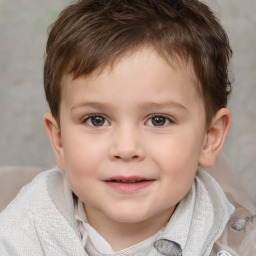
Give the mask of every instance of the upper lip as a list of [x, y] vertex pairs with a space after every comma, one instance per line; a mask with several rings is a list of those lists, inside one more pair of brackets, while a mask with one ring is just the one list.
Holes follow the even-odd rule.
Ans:
[[149, 181], [153, 181], [154, 179], [142, 177], [136, 176], [131, 176], [127, 177], [121, 176], [112, 176], [114, 177], [110, 177], [103, 180], [106, 182], [129, 183], [142, 182]]

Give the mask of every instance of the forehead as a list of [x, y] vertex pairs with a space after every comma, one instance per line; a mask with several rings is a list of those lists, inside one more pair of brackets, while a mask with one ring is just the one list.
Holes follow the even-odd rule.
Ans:
[[[195, 75], [191, 59], [185, 60], [176, 58], [174, 59], [168, 59], [159, 55], [153, 48], [143, 48], [134, 52], [130, 52], [121, 57], [101, 70], [97, 70], [88, 76], [82, 76], [75, 78], [71, 75], [65, 75], [62, 84], [62, 100], [68, 100], [75, 101], [80, 100], [77, 98], [89, 99], [90, 95], [99, 95], [104, 91], [105, 97], [106, 99], [110, 89], [115, 89], [113, 96], [118, 98], [121, 93], [131, 94], [131, 90], [133, 90], [133, 98], [143, 99], [145, 95], [142, 90], [148, 90], [150, 87], [152, 94], [155, 94], [155, 98], [162, 93], [161, 95], [166, 93], [176, 86], [178, 89], [179, 95], [183, 94], [187, 97], [192, 96], [198, 97], [198, 81]], [[79, 91], [75, 98], [72, 98], [73, 92], [78, 89]]]
[[[191, 79], [193, 79], [196, 85], [199, 85], [199, 81], [195, 74], [194, 69], [193, 61], [189, 56], [185, 55], [180, 55], [171, 53], [171, 56], [164, 52], [160, 52], [156, 50], [153, 46], [147, 46], [143, 45], [136, 48], [132, 49], [119, 54], [119, 55], [103, 64], [98, 67], [94, 70], [88, 73], [82, 74], [74, 72], [64, 73], [61, 81], [62, 87], [61, 89], [65, 89], [65, 86], [63, 86], [63, 82], [67, 86], [67, 76], [69, 82], [78, 78], [81, 77], [89, 79], [95, 79], [103, 73], [105, 75], [114, 71], [117, 67], [124, 66], [124, 64], [128, 62], [132, 62], [136, 65], [140, 65], [139, 68], [143, 68], [144, 65], [139, 64], [146, 64], [139, 61], [145, 61], [154, 59], [159, 61], [165, 66], [169, 65], [170, 69], [178, 71], [181, 69], [187, 69], [191, 74]], [[129, 73], [129, 67], [127, 67], [127, 73]]]

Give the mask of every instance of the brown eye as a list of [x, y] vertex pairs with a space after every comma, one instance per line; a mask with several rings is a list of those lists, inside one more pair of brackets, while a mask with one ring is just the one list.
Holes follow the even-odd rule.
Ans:
[[94, 115], [96, 116], [91, 116], [86, 119], [86, 123], [90, 126], [99, 127], [109, 125], [109, 122], [104, 117], [99, 115]]
[[157, 126], [159, 127], [164, 126], [170, 123], [170, 119], [164, 116], [158, 115], [159, 116], [154, 116], [149, 119], [146, 124], [150, 126]]

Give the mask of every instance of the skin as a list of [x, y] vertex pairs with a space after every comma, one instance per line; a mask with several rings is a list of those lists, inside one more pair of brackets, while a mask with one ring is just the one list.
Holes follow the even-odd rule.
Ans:
[[[88, 221], [110, 244], [115, 251], [126, 248], [143, 240], [160, 230], [169, 220], [177, 204], [189, 191], [193, 182], [198, 164], [206, 168], [213, 165], [216, 157], [223, 145], [230, 123], [230, 112], [226, 109], [219, 109], [210, 126], [206, 128], [206, 115], [204, 105], [196, 87], [197, 82], [191, 62], [171, 66], [152, 49], [144, 48], [139, 51], [123, 57], [111, 68], [107, 67], [98, 75], [73, 79], [71, 75], [65, 75], [62, 86], [63, 90], [60, 108], [60, 128], [51, 113], [45, 113], [44, 120], [46, 129], [55, 152], [57, 164], [60, 169], [66, 172], [71, 188], [79, 198], [83, 201]], [[133, 185], [121, 183], [111, 179], [118, 176], [122, 178], [137, 177], [143, 178], [143, 186], [136, 186], [142, 183], [137, 181]]]

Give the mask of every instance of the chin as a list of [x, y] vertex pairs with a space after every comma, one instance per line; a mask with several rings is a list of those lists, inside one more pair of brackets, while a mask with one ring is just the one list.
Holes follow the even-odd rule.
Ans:
[[149, 219], [150, 219], [151, 216], [144, 212], [138, 212], [138, 210], [135, 210], [131, 211], [122, 211], [116, 212], [108, 216], [114, 221], [122, 223], [137, 223], [145, 221]]

